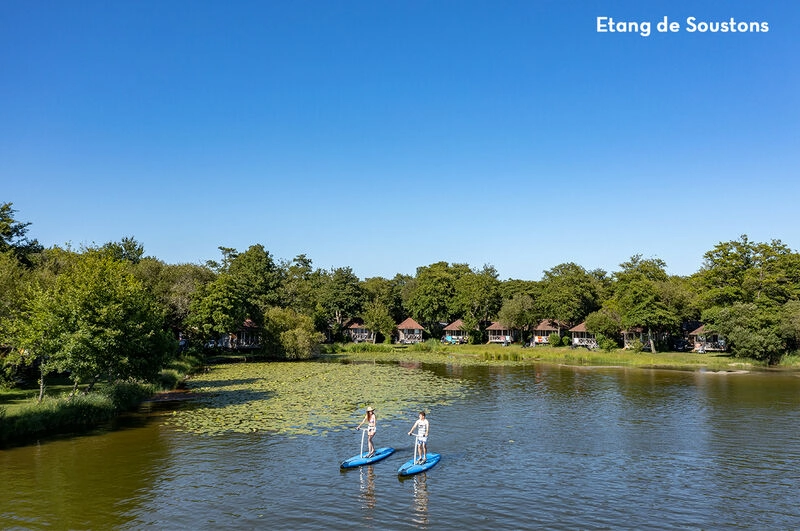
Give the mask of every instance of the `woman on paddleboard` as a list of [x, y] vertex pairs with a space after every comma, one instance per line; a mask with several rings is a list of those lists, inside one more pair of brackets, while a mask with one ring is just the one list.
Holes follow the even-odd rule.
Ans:
[[366, 413], [364, 418], [356, 428], [357, 432], [365, 423], [367, 424], [368, 444], [368, 448], [369, 452], [366, 457], [373, 457], [375, 453], [375, 449], [372, 441], [376, 431], [376, 416], [374, 408], [370, 406], [366, 409]]
[[426, 418], [426, 413], [421, 411], [419, 414], [418, 419], [407, 434], [411, 435], [415, 428], [417, 429], [416, 442], [418, 449], [418, 459], [416, 463], [417, 464], [425, 463], [427, 454], [427, 440], [429, 433], [429, 422]]

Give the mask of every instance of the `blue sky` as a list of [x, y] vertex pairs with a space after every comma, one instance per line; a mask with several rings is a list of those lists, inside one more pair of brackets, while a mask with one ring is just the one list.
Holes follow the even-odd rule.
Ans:
[[[793, 249], [800, 247], [800, 38], [800, 3], [736, 1], [359, 1], [65, 1], [5, 0], [0, 11], [0, 202], [13, 202], [19, 220], [30, 222], [29, 234], [45, 245], [100, 244], [133, 235], [149, 254], [172, 264], [219, 259], [219, 245], [241, 250], [260, 242], [279, 260], [305, 253], [318, 268], [350, 266], [360, 278], [414, 273], [417, 267], [440, 261], [496, 266], [501, 278], [540, 279], [543, 271], [567, 261], [612, 272], [633, 254], [664, 259], [671, 274], [688, 275], [700, 269], [704, 252], [746, 233], [755, 242], [779, 239]], [[689, 33], [687, 18], [710, 22], [767, 22], [769, 32]], [[597, 31], [597, 17], [652, 23], [650, 34]], [[665, 17], [681, 26], [676, 33], [659, 33], [655, 25]]]

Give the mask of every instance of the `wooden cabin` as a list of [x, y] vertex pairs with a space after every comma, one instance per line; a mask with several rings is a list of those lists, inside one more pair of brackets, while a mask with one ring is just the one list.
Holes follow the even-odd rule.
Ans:
[[458, 319], [444, 327], [444, 334], [443, 341], [450, 343], [459, 344], [467, 343], [469, 335], [467, 330], [463, 330], [464, 324], [462, 319]]
[[507, 344], [513, 342], [517, 339], [518, 334], [516, 330], [510, 329], [498, 322], [492, 322], [486, 329], [488, 336], [488, 343], [498, 343]]
[[621, 332], [623, 340], [623, 348], [628, 349], [632, 348], [634, 341], [638, 340], [641, 342], [643, 350], [651, 350], [650, 340], [643, 327], [635, 327]]
[[727, 345], [724, 338], [715, 333], [706, 333], [703, 324], [700, 327], [689, 333], [689, 338], [690, 342], [693, 346], [692, 351], [701, 353], [706, 352], [723, 352], [727, 350]]
[[401, 323], [397, 325], [398, 331], [398, 343], [409, 344], [419, 343], [423, 341], [423, 327], [413, 319], [409, 317]]
[[222, 348], [232, 350], [251, 350], [260, 348], [260, 329], [251, 319], [247, 319], [236, 332], [221, 335], [218, 339], [207, 342], [205, 347], [218, 348]]
[[363, 319], [359, 318], [353, 318], [346, 326], [346, 332], [350, 339], [352, 341], [356, 343], [365, 342], [375, 342], [375, 335], [372, 331], [365, 329]]
[[559, 327], [557, 326], [557, 322], [550, 319], [545, 319], [538, 323], [532, 332], [531, 342], [533, 346], [547, 344], [549, 343], [549, 335], [552, 333], [559, 333]]
[[571, 336], [571, 343], [573, 347], [585, 347], [591, 349], [599, 348], [595, 335], [587, 331], [585, 321], [573, 327], [568, 331]]

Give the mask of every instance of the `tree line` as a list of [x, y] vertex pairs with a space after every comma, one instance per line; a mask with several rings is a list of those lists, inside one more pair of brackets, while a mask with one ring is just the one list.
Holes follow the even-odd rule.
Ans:
[[0, 205], [0, 375], [6, 384], [35, 369], [43, 387], [46, 374], [68, 373], [75, 385], [92, 385], [100, 379], [151, 378], [179, 351], [179, 339], [197, 346], [240, 329], [246, 321], [258, 332], [261, 352], [277, 358], [298, 359], [314, 356], [323, 342], [344, 341], [347, 323], [353, 318], [363, 319], [363, 326], [388, 342], [396, 331], [396, 324], [410, 316], [423, 325], [428, 336], [441, 338], [443, 326], [460, 318], [473, 343], [486, 341], [486, 327], [492, 320], [521, 331], [524, 340], [542, 319], [551, 319], [566, 329], [581, 322], [606, 345], [617, 346], [622, 330], [638, 329], [649, 338], [652, 350], [669, 348], [664, 339], [680, 333], [684, 322], [704, 322], [707, 331], [724, 335], [732, 354], [777, 363], [785, 354], [797, 351], [800, 340], [800, 256], [777, 239], [767, 243], [753, 242], [746, 236], [718, 244], [704, 255], [701, 269], [689, 276], [668, 275], [663, 260], [634, 255], [610, 273], [600, 269], [588, 270], [575, 263], [563, 263], [545, 271], [540, 280], [500, 279], [495, 267], [442, 262], [418, 267], [415, 274], [359, 279], [348, 266], [320, 270], [304, 253], [290, 260], [278, 260], [262, 245], [256, 244], [243, 251], [220, 246], [220, 259], [202, 264], [169, 264], [145, 254], [143, 245], [130, 236], [98, 246], [44, 248], [28, 235], [30, 223], [18, 222], [11, 202]]

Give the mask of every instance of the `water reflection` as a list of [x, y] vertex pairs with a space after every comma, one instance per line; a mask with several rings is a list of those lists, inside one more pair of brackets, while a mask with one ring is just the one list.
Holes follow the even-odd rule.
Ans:
[[423, 472], [413, 477], [414, 523], [427, 528], [428, 520], [428, 510], [429, 496], [427, 484], [427, 473]]
[[376, 507], [375, 487], [375, 473], [373, 465], [369, 465], [360, 467], [360, 493], [362, 501], [362, 508], [373, 509]]

